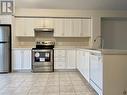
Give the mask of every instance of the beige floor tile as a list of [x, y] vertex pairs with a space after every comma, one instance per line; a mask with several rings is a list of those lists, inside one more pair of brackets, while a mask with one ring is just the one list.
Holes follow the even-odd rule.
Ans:
[[75, 91], [78, 92], [90, 92], [88, 88], [85, 86], [74, 86]]
[[43, 92], [48, 93], [59, 93], [59, 86], [50, 85], [45, 87], [45, 91]]
[[83, 81], [72, 81], [73, 86], [84, 86], [85, 85]]
[[96, 95], [96, 93], [94, 93], [93, 89], [92, 89], [89, 87], [87, 82], [82, 80], [80, 74], [76, 72], [54, 72], [52, 73], [16, 73], [4, 74], [0, 74], [0, 95]]
[[60, 92], [72, 92], [73, 94], [74, 90], [74, 89], [72, 85], [64, 85], [60, 86]]
[[39, 87], [46, 86], [47, 82], [45, 81], [38, 81], [34, 83], [33, 82], [32, 86]]
[[95, 94], [91, 94], [90, 92], [76, 92], [76, 95], [93, 95]]
[[65, 85], [72, 85], [72, 82], [69, 80], [60, 80], [60, 86]]
[[60, 95], [77, 95], [73, 92], [61, 92]]
[[45, 87], [32, 87], [29, 91], [28, 95], [37, 95], [35, 94], [39, 95], [43, 95], [44, 93], [44, 91]]
[[46, 85], [49, 86], [50, 85], [59, 86], [59, 80], [55, 81], [57, 80], [53, 81], [48, 81]]
[[59, 92], [55, 93], [57, 92], [53, 93], [52, 92], [50, 93], [44, 93], [44, 95], [59, 95]]

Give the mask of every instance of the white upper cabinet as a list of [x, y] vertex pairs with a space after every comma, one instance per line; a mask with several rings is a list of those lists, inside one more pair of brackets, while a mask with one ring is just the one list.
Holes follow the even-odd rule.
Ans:
[[49, 28], [54, 28], [54, 22], [53, 24], [54, 20], [53, 18], [43, 18], [44, 23], [44, 27]]
[[34, 21], [35, 28], [53, 28], [53, 19], [51, 18], [34, 18], [35, 22]]
[[92, 23], [91, 25], [91, 19], [82, 19], [82, 25], [81, 36], [86, 37], [90, 37], [91, 35], [91, 27]]
[[73, 33], [72, 35], [73, 32], [72, 25], [72, 19], [64, 19], [64, 35], [62, 36], [67, 37], [72, 37]]
[[54, 19], [54, 36], [57, 37], [63, 37], [64, 35], [64, 19]]
[[29, 37], [34, 37], [34, 19], [30, 18], [16, 18], [15, 26], [16, 30], [16, 36], [29, 36], [27, 37], [31, 36]]
[[37, 28], [53, 28], [54, 30], [54, 37], [90, 37], [91, 35], [91, 19], [83, 19], [61, 18], [16, 18], [16, 24], [15, 22], [16, 26], [15, 24], [16, 30], [16, 36], [22, 36], [33, 37], [35, 36], [35, 32], [34, 29]]
[[81, 24], [81, 19], [73, 19], [73, 24], [72, 29], [73, 27], [73, 34], [72, 32], [73, 37], [80, 37], [81, 35], [81, 28], [82, 28], [81, 26], [82, 22]]
[[34, 29], [37, 28], [53, 28], [53, 19], [51, 18], [16, 18], [16, 24], [15, 22], [16, 30], [16, 36], [20, 36], [18, 37], [22, 36], [27, 37], [25, 36], [30, 37], [34, 37], [35, 36], [35, 32]]
[[25, 22], [24, 26], [25, 24], [25, 29], [24, 34], [27, 36], [32, 36], [32, 38], [35, 34], [34, 33], [34, 26], [35, 28], [34, 23], [34, 19], [32, 18], [25, 18], [24, 22]]
[[61, 19], [55, 19], [54, 22], [54, 36], [57, 37], [90, 37], [91, 35], [91, 19], [74, 19], [68, 18], [65, 18]]

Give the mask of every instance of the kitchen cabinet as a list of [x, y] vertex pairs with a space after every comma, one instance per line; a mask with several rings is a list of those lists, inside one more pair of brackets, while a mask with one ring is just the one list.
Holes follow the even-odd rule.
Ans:
[[92, 25], [91, 19], [82, 19], [82, 26], [80, 27], [82, 27], [81, 31], [80, 36], [85, 37], [91, 37], [91, 27], [92, 29], [91, 25]]
[[127, 53], [126, 55], [125, 51], [113, 50], [106, 50], [100, 51], [96, 50], [92, 50], [78, 49], [77, 52], [77, 68], [82, 75], [89, 83], [94, 89], [98, 94], [99, 95], [126, 95], [127, 89], [127, 78], [126, 73], [127, 63], [126, 65], [127, 59]]
[[74, 50], [66, 50], [66, 68], [69, 69], [76, 69], [76, 59], [75, 61], [76, 57], [76, 51]]
[[77, 50], [76, 53], [76, 66], [79, 71], [80, 65], [80, 60], [81, 56], [80, 58], [81, 54], [80, 56], [80, 50]]
[[21, 50], [17, 50], [13, 49], [12, 52], [12, 71], [15, 70], [21, 70], [21, 63], [22, 65], [21, 61], [22, 63], [22, 58], [21, 53], [22, 55]]
[[37, 28], [53, 28], [53, 19], [51, 18], [16, 18], [15, 22], [16, 32], [16, 36], [19, 37], [34, 37], [35, 36], [35, 32], [34, 29]]
[[90, 83], [92, 87], [96, 90], [99, 95], [103, 95], [102, 92], [102, 88], [103, 90], [102, 85], [103, 85], [102, 82], [103, 82], [102, 78], [103, 74], [102, 76], [103, 70], [102, 69], [103, 67], [102, 62], [102, 58], [101, 53], [95, 53], [91, 52], [90, 55]]
[[4, 15], [0, 15], [0, 24], [12, 24], [12, 16]]
[[31, 69], [31, 58], [32, 60], [31, 55], [31, 50], [23, 50], [22, 53], [22, 58], [23, 56], [22, 60], [23, 59], [21, 67], [23, 68], [21, 69]]
[[54, 19], [54, 37], [63, 37], [64, 35], [64, 19]]
[[83, 59], [82, 63], [83, 61], [82, 71], [84, 78], [89, 82], [90, 78], [89, 74], [90, 75], [89, 69], [90, 71], [89, 66], [89, 59], [90, 61], [89, 56], [90, 58], [89, 52], [85, 51], [83, 51], [83, 57], [82, 61]]
[[53, 18], [34, 18], [35, 22], [34, 23], [35, 27], [33, 28], [54, 28], [54, 26], [53, 23], [54, 25], [53, 20], [54, 22]]
[[66, 65], [66, 58], [65, 60], [66, 53], [65, 52], [67, 51], [63, 50], [54, 50], [54, 69], [65, 69]]
[[64, 29], [64, 35], [62, 36], [67, 37], [72, 37], [73, 36], [72, 33], [73, 33], [72, 24], [72, 22], [73, 24], [72, 19], [64, 19], [64, 27], [63, 25]]
[[75, 61], [76, 57], [76, 50], [72, 49], [55, 49], [54, 52], [54, 68], [57, 69], [76, 69], [76, 59]]
[[55, 19], [54, 22], [54, 37], [90, 37], [91, 35], [91, 19], [74, 19], [68, 18], [64, 18], [62, 19]]
[[81, 24], [82, 24], [81, 21], [83, 20], [79, 19], [73, 19], [72, 23], [73, 21], [73, 34], [72, 32], [73, 37], [80, 37], [81, 35], [81, 27], [82, 29]]
[[89, 75], [89, 52], [88, 52], [84, 50], [77, 50], [77, 68], [86, 80], [89, 82], [89, 78], [90, 80]]
[[13, 49], [12, 52], [12, 70], [28, 70], [26, 69], [30, 70], [31, 68], [31, 49]]
[[34, 25], [35, 21], [33, 18], [16, 18], [15, 23], [16, 36], [23, 37], [34, 37], [35, 34], [34, 33], [35, 23]]

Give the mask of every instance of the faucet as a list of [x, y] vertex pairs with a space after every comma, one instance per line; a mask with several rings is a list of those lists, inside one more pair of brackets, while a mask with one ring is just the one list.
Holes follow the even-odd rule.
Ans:
[[94, 39], [93, 46], [96, 44], [94, 43], [98, 44], [97, 49], [103, 49], [104, 45], [104, 38], [103, 40], [102, 36], [98, 36]]

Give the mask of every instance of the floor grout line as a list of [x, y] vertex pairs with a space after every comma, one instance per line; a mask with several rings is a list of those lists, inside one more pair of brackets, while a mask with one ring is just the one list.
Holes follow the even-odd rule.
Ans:
[[[72, 95], [74, 94], [75, 95], [80, 95], [81, 92], [82, 94], [82, 90], [78, 91], [78, 88], [75, 88], [81, 85], [83, 84], [79, 82], [82, 81], [86, 86], [88, 88], [87, 84], [82, 79], [79, 73], [77, 72], [55, 72], [51, 73], [30, 73], [28, 74], [24, 73], [20, 73], [22, 74], [16, 73], [12, 74], [12, 77], [11, 75], [7, 75], [2, 77], [0, 75], [0, 79], [4, 79], [3, 81], [3, 85], [6, 82], [8, 82], [8, 84], [4, 85], [4, 87], [7, 86], [10, 86], [9, 88], [12, 88], [14, 86], [12, 85], [12, 87], [9, 84], [9, 83], [11, 80], [12, 84], [14, 83], [12, 82], [16, 83], [17, 82], [15, 81], [20, 82], [19, 85], [19, 86], [22, 90], [22, 88], [25, 90], [23, 90], [25, 94], [23, 95], [33, 95], [32, 92], [33, 90], [33, 93], [37, 91], [39, 91], [39, 94], [37, 95], [51, 95], [47, 93], [51, 93], [52, 94], [51, 92], [53, 91], [55, 95], [55, 93], [59, 95], [64, 95], [65, 92], [65, 95], [68, 95], [72, 93]], [[50, 84], [54, 90], [50, 89], [47, 90], [48, 87], [50, 87]], [[18, 88], [19, 87], [15, 88], [14, 89], [14, 95], [15, 93], [15, 92]], [[47, 83], [51, 80], [53, 82], [49, 83]], [[15, 87], [16, 85], [17, 87], [17, 84], [14, 84]], [[70, 85], [71, 87], [67, 87], [68, 84], [68, 86]], [[42, 84], [38, 84], [40, 83], [42, 82]], [[66, 89], [66, 87], [68, 88], [70, 89]], [[53, 87], [58, 86], [55, 88]], [[74, 90], [73, 91], [73, 92], [70, 91]], [[75, 83], [76, 80], [76, 85]], [[1, 84], [0, 86], [1, 88]], [[1, 89], [0, 91], [2, 91]], [[68, 94], [66, 94], [67, 92]], [[93, 93], [92, 95], [94, 95]], [[17, 81], [18, 80], [20, 81]], [[34, 84], [36, 85], [33, 85]]]

